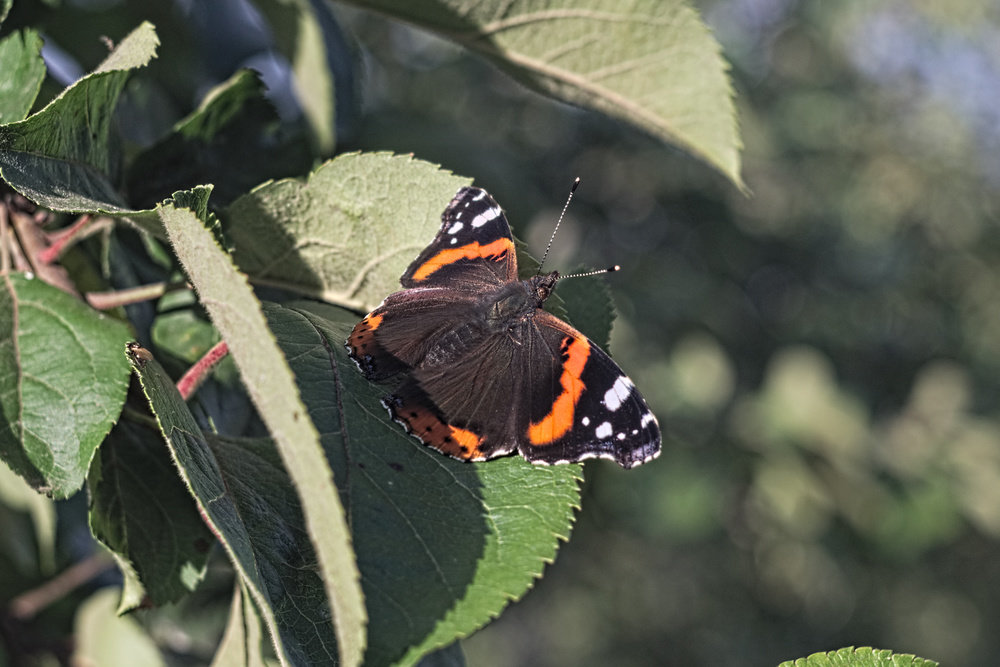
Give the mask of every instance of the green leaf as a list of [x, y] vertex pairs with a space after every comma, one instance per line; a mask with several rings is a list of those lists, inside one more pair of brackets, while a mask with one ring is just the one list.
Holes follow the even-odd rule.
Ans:
[[577, 325], [587, 336], [607, 350], [607, 346], [616, 314], [607, 280], [601, 277], [590, 277], [561, 281], [557, 284], [556, 291], [561, 298], [566, 312], [566, 318]]
[[34, 530], [34, 542], [37, 546], [38, 552], [37, 556], [38, 570], [45, 575], [53, 575], [55, 570], [56, 515], [55, 504], [51, 499], [39, 494], [7, 466], [0, 462], [0, 502], [13, 509], [28, 513], [31, 517]]
[[265, 663], [262, 651], [262, 630], [260, 617], [249, 595], [245, 594], [241, 582], [236, 582], [228, 622], [223, 636], [210, 667], [264, 667]]
[[282, 664], [307, 665], [330, 662], [336, 651], [336, 642], [312, 545], [303, 527], [296, 494], [270, 441], [229, 441], [213, 436], [211, 446], [164, 369], [143, 350], [132, 349], [129, 356], [181, 475], [195, 499], [206, 521], [220, 540], [240, 578], [252, 596], [269, 631]]
[[937, 662], [917, 657], [911, 654], [897, 654], [889, 650], [866, 647], [856, 648], [848, 647], [826, 653], [816, 653], [807, 657], [781, 663], [778, 667], [937, 667]]
[[127, 325], [95, 311], [69, 295], [25, 274], [4, 275], [0, 296], [0, 457], [34, 487], [58, 498], [66, 498], [81, 486], [95, 451], [121, 412], [128, 384], [128, 365], [119, 350], [131, 336]]
[[174, 602], [195, 588], [203, 577], [210, 547], [215, 539], [202, 520], [188, 490], [179, 478], [159, 434], [135, 423], [123, 422], [115, 427], [100, 449], [88, 477], [90, 497], [90, 524], [94, 535], [114, 553], [126, 576], [126, 580], [120, 612], [131, 610], [144, 603], [146, 595], [155, 606]]
[[[387, 153], [345, 154], [321, 166], [304, 182], [293, 178], [266, 184], [234, 202], [222, 215], [228, 236], [235, 246], [234, 259], [256, 283], [277, 286], [361, 310], [371, 309], [390, 291], [398, 287], [398, 277], [439, 229], [441, 212], [460, 186], [467, 185], [470, 180], [450, 174], [429, 163]], [[400, 210], [398, 192], [406, 192], [406, 206]]]
[[42, 40], [35, 30], [27, 29], [10, 34], [0, 41], [0, 70], [5, 74], [0, 79], [0, 125], [24, 119], [29, 112], [37, 96], [46, 72], [45, 64], [41, 56]]
[[[555, 555], [559, 540], [567, 538], [578, 499], [579, 465], [538, 467], [516, 457], [472, 465], [449, 459], [423, 446], [387, 421], [377, 400], [385, 391], [366, 381], [347, 357], [343, 343], [356, 317], [329, 305], [305, 303], [290, 307], [265, 304], [268, 321], [291, 364], [310, 415], [316, 423], [348, 514], [371, 619], [366, 664], [412, 663], [427, 652], [471, 633], [497, 615], [510, 600], [520, 598]], [[294, 490], [272, 441], [203, 437], [169, 379], [156, 362], [135, 363], [138, 372], [181, 471], [254, 596], [261, 613], [292, 665], [324, 662], [323, 650], [333, 652], [331, 630], [317, 565]]]
[[212, 183], [217, 201], [228, 202], [266, 179], [308, 171], [313, 161], [304, 141], [289, 135], [282, 127], [276, 112], [264, 93], [264, 87], [256, 73], [243, 69], [208, 92], [197, 110], [178, 122], [169, 136], [145, 150], [132, 161], [126, 179], [131, 204], [135, 206], [152, 206], [171, 193], [205, 183]]
[[117, 615], [116, 608], [118, 593], [114, 588], [103, 588], [95, 593], [78, 608], [74, 624], [75, 649], [72, 658], [72, 664], [87, 665], [99, 665], [103, 667], [131, 667], [137, 665], [148, 667], [159, 667], [166, 664], [150, 635], [131, 617]]
[[579, 498], [580, 465], [541, 467], [515, 456], [479, 464], [459, 462], [426, 448], [389, 420], [378, 401], [387, 391], [368, 382], [347, 357], [344, 342], [358, 317], [327, 304], [301, 302], [286, 307], [265, 304], [269, 322], [294, 372], [303, 398], [319, 430], [350, 520], [370, 616], [367, 664], [412, 663], [429, 651], [446, 645], [488, 623], [511, 600], [521, 597], [555, 555], [560, 539], [567, 539]]
[[693, 9], [683, 0], [634, 0], [626, 4], [615, 0], [592, 0], [584, 6], [576, 0], [488, 0], [472, 3], [461, 0], [352, 0], [356, 3], [438, 33], [485, 57], [529, 87], [562, 100], [597, 110], [624, 120], [673, 143], [708, 162], [741, 188], [740, 163], [741, 147], [732, 90], [719, 45]]
[[[216, 217], [210, 212], [208, 207], [209, 199], [213, 191], [213, 185], [202, 185], [188, 190], [176, 192], [169, 198], [159, 203], [163, 206], [176, 206], [193, 210], [200, 219], [208, 220], [211, 231], [217, 240], [221, 239], [222, 233]], [[167, 236], [157, 208], [141, 210], [125, 210], [117, 212], [117, 216], [128, 221], [148, 233], [156, 239], [167, 240]]]
[[460, 642], [456, 642], [426, 655], [417, 663], [417, 667], [466, 667], [467, 663]]
[[323, 3], [314, 3], [307, 0], [264, 0], [256, 4], [270, 21], [277, 47], [292, 65], [294, 90], [312, 134], [317, 153], [324, 156], [332, 153], [335, 145], [335, 90], [333, 78], [327, 59], [328, 49], [317, 12], [328, 12], [329, 8]]
[[146, 22], [129, 34], [94, 72], [73, 84], [43, 109], [24, 120], [0, 126], [0, 176], [22, 194], [38, 204], [60, 211], [120, 212], [127, 208], [114, 185], [119, 169], [119, 154], [112, 142], [113, 111], [132, 69], [146, 65], [154, 56], [158, 42], [152, 25]]
[[[357, 317], [320, 304], [298, 304], [293, 308], [265, 306], [271, 327], [294, 371], [303, 399], [318, 428], [353, 527], [356, 552], [365, 582], [375, 582], [365, 593], [370, 614], [368, 663], [383, 664], [404, 658], [408, 662], [475, 630], [500, 612], [507, 601], [523, 594], [556, 552], [559, 536], [568, 536], [578, 496], [579, 465], [540, 469], [516, 458], [472, 466], [452, 461], [423, 447], [392, 424], [377, 400], [385, 392], [369, 384], [347, 360], [343, 344]], [[398, 287], [398, 276], [439, 229], [441, 212], [459, 186], [469, 182], [412, 159], [378, 154], [343, 156], [321, 167], [306, 183], [291, 180], [267, 185], [234, 203], [223, 216], [243, 267], [253, 272], [256, 280], [279, 273], [282, 279], [265, 281], [299, 288], [308, 281], [297, 276], [321, 277], [315, 288], [327, 298], [368, 308]], [[393, 205], [393, 194], [403, 189], [412, 194], [404, 211]], [[399, 572], [385, 569], [386, 560], [403, 564]], [[428, 510], [427, 488], [439, 490]], [[481, 504], [468, 504], [470, 492]]]
[[211, 233], [192, 211], [178, 208], [171, 204], [157, 207], [175, 252], [217, 328], [227, 344], [249, 394], [275, 442], [301, 501], [309, 536], [317, 553], [318, 565], [332, 610], [341, 663], [347, 665], [359, 664], [363, 652], [366, 616], [358, 573], [343, 510], [333, 484], [332, 474], [319, 444], [319, 437], [300, 400], [290, 371], [263, 319], [259, 304], [243, 275], [236, 271], [229, 257], [216, 243]]

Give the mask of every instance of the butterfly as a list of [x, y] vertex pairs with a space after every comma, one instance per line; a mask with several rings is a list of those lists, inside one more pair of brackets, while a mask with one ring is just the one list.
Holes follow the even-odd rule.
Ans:
[[662, 439], [657, 421], [632, 381], [602, 349], [569, 324], [541, 308], [561, 277], [554, 271], [519, 280], [513, 236], [503, 210], [484, 189], [463, 186], [443, 212], [441, 229], [400, 278], [403, 289], [390, 295], [355, 326], [346, 343], [349, 354], [366, 377], [376, 382], [401, 377], [400, 385], [382, 401], [392, 417], [427, 446], [460, 460], [480, 461], [517, 452], [532, 463], [555, 464], [598, 458], [611, 459], [628, 469], [659, 456]]

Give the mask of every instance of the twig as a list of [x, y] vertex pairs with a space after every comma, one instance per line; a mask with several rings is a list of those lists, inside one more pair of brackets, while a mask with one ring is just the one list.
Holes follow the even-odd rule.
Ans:
[[8, 608], [12, 617], [21, 620], [29, 620], [49, 605], [63, 598], [76, 588], [112, 567], [114, 563], [108, 555], [102, 552], [98, 552], [89, 557], [76, 563], [40, 586], [18, 596], [11, 601]]
[[183, 399], [187, 400], [204, 382], [213, 368], [228, 354], [228, 347], [225, 341], [220, 341], [207, 352], [178, 380], [176, 386]]
[[109, 310], [117, 307], [146, 301], [158, 298], [169, 292], [190, 287], [186, 282], [180, 282], [160, 282], [127, 289], [98, 292], [90, 292], [85, 294], [85, 298], [89, 305], [98, 310]]

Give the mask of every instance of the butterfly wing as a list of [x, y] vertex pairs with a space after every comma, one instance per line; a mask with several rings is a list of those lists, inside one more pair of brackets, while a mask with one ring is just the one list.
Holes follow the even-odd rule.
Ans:
[[462, 331], [455, 322], [476, 321], [476, 297], [474, 293], [444, 288], [401, 290], [388, 296], [379, 307], [370, 313], [355, 326], [346, 343], [350, 355], [368, 379], [378, 381], [409, 370], [422, 363], [435, 348], [439, 350]]
[[474, 320], [471, 310], [477, 297], [517, 278], [517, 262], [510, 228], [502, 209], [486, 191], [479, 188], [462, 187], [443, 212], [441, 227], [435, 238], [410, 265], [401, 278], [404, 290], [392, 294], [355, 326], [347, 342], [348, 351], [364, 374], [371, 380], [381, 380], [405, 371], [421, 363], [434, 342], [440, 347], [442, 338], [462, 334], [454, 331], [455, 323]]
[[574, 462], [590, 458], [610, 458], [627, 469], [651, 460], [660, 454], [661, 436], [657, 421], [630, 379], [610, 357], [578, 331], [545, 311], [538, 310], [532, 318], [518, 327], [516, 333], [486, 337], [448, 364], [412, 369], [409, 379], [384, 402], [393, 417], [424, 443], [455, 458], [479, 461], [519, 451], [528, 461], [541, 464]]
[[526, 406], [527, 419], [520, 425], [519, 452], [531, 462], [549, 464], [578, 461], [589, 458], [608, 458], [628, 469], [657, 457], [660, 453], [661, 436], [657, 421], [633, 383], [607, 354], [577, 330], [549, 313], [540, 310], [533, 316], [529, 352], [521, 357], [523, 382], [520, 401]]
[[414, 370], [408, 380], [383, 402], [394, 419], [425, 444], [441, 452], [463, 460], [480, 461], [512, 453], [517, 447], [515, 414], [511, 402], [516, 400], [518, 379], [511, 372], [497, 372], [501, 360], [512, 356], [510, 338], [491, 336], [459, 358], [454, 365], [427, 367]]
[[411, 264], [400, 279], [404, 288], [431, 287], [446, 287], [463, 290], [478, 290], [495, 287], [517, 279], [517, 267], [515, 249], [508, 221], [499, 205], [484, 189], [463, 186], [456, 194], [442, 215], [442, 226], [434, 239]]

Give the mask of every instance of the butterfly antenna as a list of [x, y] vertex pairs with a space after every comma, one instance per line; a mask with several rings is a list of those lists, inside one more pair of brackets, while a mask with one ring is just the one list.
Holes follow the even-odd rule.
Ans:
[[560, 281], [570, 278], [576, 278], [593, 276], [616, 272], [622, 269], [618, 264], [610, 267], [565, 275], [559, 277]]
[[[537, 274], [540, 275], [544, 264], [552, 245], [553, 241], [575, 192], [580, 183], [580, 179], [578, 176], [572, 185], [566, 201], [551, 235], [542, 258], [539, 264]], [[596, 272], [601, 273], [602, 271]]]

